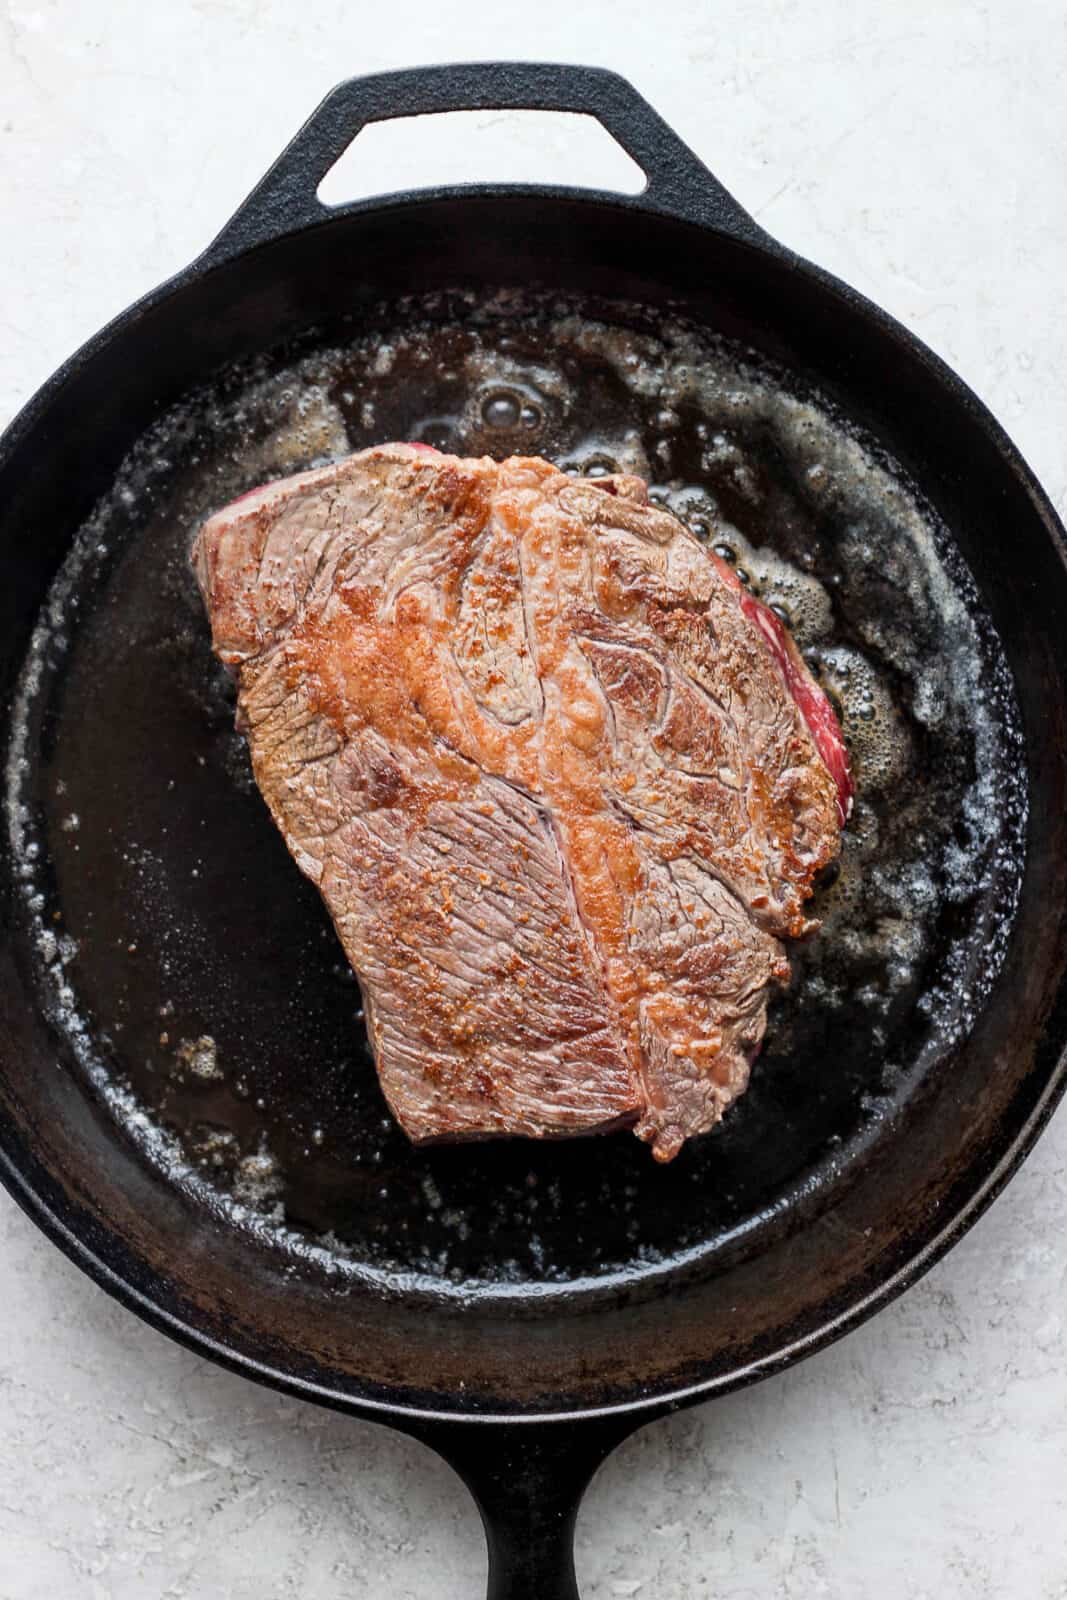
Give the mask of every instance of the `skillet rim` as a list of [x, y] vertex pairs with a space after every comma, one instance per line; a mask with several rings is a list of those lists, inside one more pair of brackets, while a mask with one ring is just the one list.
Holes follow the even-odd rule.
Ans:
[[[217, 1364], [278, 1391], [371, 1421], [418, 1424], [544, 1425], [631, 1416], [641, 1420], [750, 1385], [829, 1346], [877, 1312], [923, 1276], [977, 1222], [1022, 1165], [1067, 1090], [1067, 1042], [1066, 1038], [1021, 1126], [1005, 1145], [996, 1139], [971, 1160], [984, 1166], [983, 1176], [940, 1225], [913, 1231], [914, 1254], [848, 1307], [778, 1349], [727, 1372], [652, 1394], [638, 1392], [604, 1405], [553, 1411], [468, 1411], [433, 1409], [349, 1392], [297, 1376], [222, 1341], [160, 1305], [88, 1243], [77, 1227], [77, 1207], [53, 1206], [27, 1177], [15, 1155], [0, 1140], [0, 1182], [41, 1231], [100, 1287], [158, 1331]], [[881, 331], [921, 368], [923, 381], [939, 389], [964, 412], [969, 426], [980, 430], [1027, 496], [1061, 563], [1067, 569], [1067, 531], [1033, 472], [992, 412], [942, 358], [906, 327], [856, 289], [765, 235], [745, 237], [656, 206], [643, 197], [561, 186], [479, 184], [410, 190], [368, 199], [245, 248], [220, 253], [215, 245], [113, 318], [76, 350], [22, 407], [0, 437], [0, 473], [31, 437], [66, 384], [155, 308], [203, 279], [299, 235], [320, 233], [359, 214], [398, 212], [451, 200], [491, 203], [515, 199], [620, 210], [647, 221], [650, 213], [673, 225], [722, 238], [734, 249], [779, 259], [851, 315]], [[144, 1262], [141, 1277], [159, 1285], [161, 1272]], [[32, 1148], [19, 1136], [17, 1149], [32, 1160]]]

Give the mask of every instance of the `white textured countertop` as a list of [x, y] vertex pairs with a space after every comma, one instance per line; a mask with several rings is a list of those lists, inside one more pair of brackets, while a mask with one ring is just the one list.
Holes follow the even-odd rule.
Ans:
[[[532, 56], [609, 64], [629, 75], [767, 228], [879, 300], [950, 361], [1002, 419], [1063, 512], [1067, 512], [1067, 16], [1057, 0], [1016, 0], [1010, 8], [951, 0], [740, 0], [638, 5], [631, 0], [543, 0], [535, 7], [398, 0], [383, 8], [330, 0], [207, 0], [146, 6], [138, 0], [8, 0], [0, 9], [0, 416], [2, 423], [91, 331], [203, 247], [323, 93], [341, 76], [431, 60]], [[898, 1600], [1063, 1600], [1067, 1593], [1067, 1121], [1062, 1114], [992, 1213], [911, 1293], [830, 1351], [756, 1389], [648, 1427], [614, 1456], [591, 1488], [580, 1523], [578, 1562], [585, 1596], [647, 1599], [894, 1596]], [[283, 1596], [464, 1600], [480, 1592], [485, 1562], [476, 1514], [459, 1482], [429, 1452], [390, 1433], [263, 1392], [178, 1349], [107, 1299], [45, 1242], [4, 1195], [0, 1204], [0, 1600], [230, 1600]], [[494, 114], [467, 132], [457, 176], [537, 176], [531, 138]], [[561, 134], [549, 175], [598, 178], [604, 163]], [[378, 151], [382, 188], [394, 187], [439, 141]]]

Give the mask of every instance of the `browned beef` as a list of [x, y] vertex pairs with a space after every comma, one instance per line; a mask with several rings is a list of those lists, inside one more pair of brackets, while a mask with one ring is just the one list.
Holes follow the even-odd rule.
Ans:
[[500, 1134], [564, 1135], [628, 1125], [666, 1161], [688, 1137], [711, 1128], [744, 1087], [764, 1030], [768, 989], [790, 975], [782, 940], [812, 931], [803, 909], [816, 875], [836, 853], [846, 795], [827, 765], [844, 758], [832, 716], [791, 643], [675, 518], [650, 503], [638, 478], [576, 479], [538, 459], [464, 460], [391, 444], [255, 491], [206, 522], [194, 558], [219, 656], [235, 670], [256, 780], [298, 865], [319, 887], [362, 987], [381, 1085], [396, 1116], [414, 1141]]

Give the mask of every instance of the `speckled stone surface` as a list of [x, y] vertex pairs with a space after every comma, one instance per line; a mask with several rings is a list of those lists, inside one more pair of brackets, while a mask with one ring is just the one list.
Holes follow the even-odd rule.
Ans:
[[[881, 301], [956, 366], [1007, 425], [1064, 512], [1067, 508], [1067, 11], [1052, 0], [1016, 0], [1010, 8], [946, 1], [732, 0], [703, 4], [544, 0], [535, 8], [394, 1], [387, 9], [331, 0], [206, 0], [148, 7], [131, 0], [9, 1], [0, 11], [0, 422], [7, 419], [65, 355], [111, 315], [202, 248], [317, 100], [342, 75], [421, 61], [532, 55], [603, 63], [627, 72], [768, 228]], [[907, 1297], [830, 1351], [755, 1390], [646, 1428], [607, 1464], [589, 1492], [579, 1531], [579, 1572], [589, 1600], [895, 1596], [899, 1600], [1065, 1600], [1067, 1588], [1067, 1121], [1061, 1115], [1006, 1195], [956, 1251]], [[0, 1213], [0, 1600], [246, 1600], [288, 1596], [458, 1600], [480, 1593], [485, 1564], [476, 1514], [459, 1482], [421, 1446], [260, 1391], [179, 1350], [106, 1299], [58, 1255], [4, 1197]], [[450, 152], [424, 139], [376, 151], [382, 189], [411, 176], [538, 175], [534, 137], [506, 117], [479, 116]], [[549, 175], [612, 175], [595, 143], [563, 132], [552, 141]]]

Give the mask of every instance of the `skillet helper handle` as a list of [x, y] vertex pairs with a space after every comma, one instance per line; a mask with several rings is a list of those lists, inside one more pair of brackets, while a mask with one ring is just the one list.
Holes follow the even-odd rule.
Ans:
[[364, 126], [370, 123], [425, 114], [466, 110], [531, 110], [582, 113], [594, 116], [646, 174], [647, 189], [623, 202], [635, 207], [679, 216], [753, 242], [766, 239], [761, 229], [636, 89], [617, 73], [601, 68], [536, 62], [487, 62], [414, 68], [350, 79], [330, 92], [200, 259], [207, 265], [361, 205], [327, 207], [316, 197], [319, 184]]
[[488, 1600], [580, 1600], [574, 1564], [574, 1532], [581, 1501], [588, 1483], [611, 1450], [634, 1429], [635, 1422], [609, 1418], [577, 1422], [475, 1423], [428, 1425], [411, 1430], [444, 1457], [471, 1490], [482, 1518], [488, 1547]]

